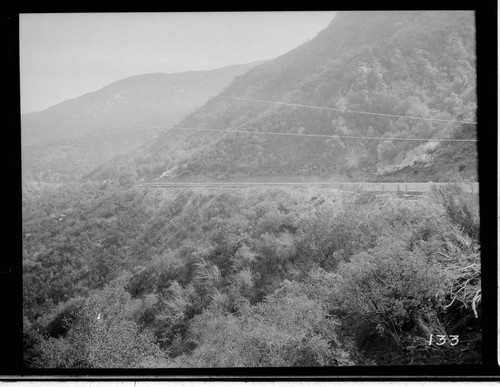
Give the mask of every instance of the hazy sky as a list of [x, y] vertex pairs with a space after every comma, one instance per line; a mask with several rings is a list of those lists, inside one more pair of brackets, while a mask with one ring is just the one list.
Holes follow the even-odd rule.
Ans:
[[134, 75], [155, 72], [169, 73], [196, 70], [206, 70], [230, 65], [274, 58], [300, 45], [326, 27], [336, 12], [314, 11], [299, 12], [161, 13], [131, 13], [20, 14], [20, 49], [21, 105], [23, 113], [41, 110], [60, 102], [100, 88], [112, 82]]

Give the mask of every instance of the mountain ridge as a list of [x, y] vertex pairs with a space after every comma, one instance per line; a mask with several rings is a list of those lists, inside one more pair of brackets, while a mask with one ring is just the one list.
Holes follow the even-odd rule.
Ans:
[[[223, 91], [223, 95], [345, 109], [345, 114], [257, 102], [212, 98], [199, 109], [179, 122], [178, 127], [205, 128], [253, 133], [221, 133], [172, 129], [158, 138], [140, 157], [148, 159], [147, 166], [128, 160], [126, 168], [133, 178], [156, 179], [168, 171], [176, 170], [180, 175], [213, 177], [226, 180], [235, 174], [254, 175], [341, 175], [348, 179], [389, 179], [398, 171], [431, 166], [432, 173], [416, 173], [422, 179], [444, 180], [457, 173], [469, 179], [477, 178], [477, 152], [474, 143], [459, 147], [455, 144], [409, 141], [395, 141], [390, 138], [476, 138], [476, 128], [472, 125], [445, 123], [445, 121], [474, 121], [476, 108], [474, 13], [464, 11], [406, 11], [368, 12], [339, 12], [328, 26], [314, 38], [298, 47], [249, 71], [236, 79]], [[438, 123], [375, 115], [358, 115], [348, 111], [363, 111], [398, 116], [417, 116], [442, 120]], [[280, 136], [263, 136], [262, 132], [307, 133], [333, 136], [327, 139]], [[341, 136], [388, 138], [379, 141], [347, 140]], [[88, 176], [97, 179], [107, 167], [102, 166]], [[460, 151], [461, 160], [451, 160], [447, 155]]]
[[75, 98], [69, 99], [40, 112], [28, 113], [21, 116], [21, 129], [23, 156], [23, 162], [26, 173], [24, 177], [54, 181], [79, 178], [71, 175], [84, 173], [116, 155], [127, 151], [153, 138], [160, 132], [160, 128], [154, 126], [168, 126], [180, 120], [184, 116], [194, 111], [211, 97], [219, 92], [235, 77], [263, 62], [259, 61], [245, 64], [227, 66], [213, 70], [193, 71], [178, 73], [161, 73], [141, 74], [116, 81], [102, 88]]

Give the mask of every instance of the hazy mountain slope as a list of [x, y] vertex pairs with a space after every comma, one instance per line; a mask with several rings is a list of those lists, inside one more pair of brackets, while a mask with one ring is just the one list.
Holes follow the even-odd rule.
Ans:
[[129, 150], [159, 134], [163, 129], [159, 127], [150, 127], [146, 125], [171, 125], [193, 111], [228, 85], [236, 76], [240, 75], [258, 63], [252, 63], [225, 67], [210, 71], [197, 71], [169, 74], [160, 73], [139, 75], [115, 82], [101, 89], [61, 103], [41, 112], [22, 115], [22, 136], [23, 158], [26, 175], [46, 180], [55, 180], [67, 178], [74, 178], [118, 154]]
[[[327, 28], [310, 41], [282, 56], [254, 68], [234, 81], [222, 94], [230, 96], [386, 114], [412, 116], [446, 120], [474, 121], [476, 108], [475, 37], [473, 12], [443, 12], [405, 11], [401, 12], [340, 12]], [[148, 169], [141, 160], [127, 160], [127, 169], [138, 178], [155, 178], [162, 175], [225, 178], [237, 175], [315, 175], [328, 176], [343, 175], [355, 179], [383, 179], [409, 168], [414, 176], [413, 169], [432, 166], [435, 170], [432, 174], [434, 180], [445, 180], [452, 171], [474, 178], [476, 167], [476, 151], [474, 143], [355, 139], [293, 136], [263, 135], [262, 132], [408, 138], [451, 138], [458, 136], [475, 138], [475, 125], [469, 125], [304, 108], [243, 100], [223, 98], [218, 96], [180, 122], [178, 126], [187, 127], [260, 132], [256, 134], [235, 133], [231, 134], [175, 129], [161, 137], [140, 156], [147, 159]], [[99, 178], [105, 172], [106, 168], [100, 168], [91, 175]], [[168, 145], [174, 136], [178, 142], [174, 148]], [[427, 174], [417, 173], [418, 178], [427, 180]], [[453, 159], [446, 156], [455, 153], [459, 155]]]

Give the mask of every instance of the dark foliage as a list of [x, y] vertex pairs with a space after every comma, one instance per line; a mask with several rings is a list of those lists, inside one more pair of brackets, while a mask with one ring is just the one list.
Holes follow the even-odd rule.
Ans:
[[[447, 206], [426, 195], [415, 201], [386, 194], [363, 204], [358, 194], [322, 191], [305, 192], [279, 189], [263, 192], [235, 191], [221, 192], [121, 190], [96, 185], [38, 192], [37, 196], [26, 196], [24, 221], [25, 353], [26, 364], [39, 367], [150, 366], [282, 366], [368, 364], [412, 364], [477, 362], [480, 354], [480, 271], [478, 242], [465, 232]], [[464, 341], [457, 348], [428, 346], [429, 334], [459, 334]], [[73, 352], [85, 340], [102, 341], [116, 347], [116, 354], [106, 362], [100, 356], [109, 357], [108, 349], [101, 346], [98, 352]], [[91, 319], [108, 310], [116, 317], [106, 316], [111, 331], [101, 332]], [[139, 351], [134, 362], [125, 352]], [[129, 339], [131, 348], [121, 338]]]

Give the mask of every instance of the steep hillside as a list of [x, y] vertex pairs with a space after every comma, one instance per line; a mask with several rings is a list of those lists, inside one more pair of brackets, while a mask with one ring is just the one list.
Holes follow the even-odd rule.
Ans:
[[[395, 12], [340, 12], [327, 28], [310, 41], [284, 55], [254, 68], [243, 76], [237, 78], [223, 93], [177, 124], [185, 129], [173, 129], [156, 140], [155, 144], [133, 159], [128, 159], [126, 168], [133, 177], [149, 180], [161, 176], [180, 177], [184, 176], [229, 179], [234, 176], [293, 175], [341, 176], [353, 179], [389, 179], [398, 178], [426, 180], [448, 180], [450, 174], [459, 174], [470, 179], [476, 178], [476, 146], [474, 142], [427, 141], [415, 139], [476, 139], [476, 126], [451, 121], [475, 121], [476, 103], [475, 37], [474, 16], [472, 12], [450, 11], [437, 12], [415, 11]], [[109, 167], [120, 170], [116, 161], [93, 172], [92, 177], [110, 176]], [[238, 131], [232, 134], [186, 128]], [[297, 104], [327, 108], [332, 110], [297, 106]], [[276, 101], [286, 104], [277, 104], [263, 101]], [[286, 136], [266, 133], [294, 134]], [[344, 136], [367, 137], [363, 139]]]
[[[318, 188], [304, 189], [277, 187], [222, 190], [218, 188], [151, 190], [135, 187], [128, 189], [107, 183], [65, 184], [59, 189], [50, 188], [23, 196], [23, 332], [25, 365], [36, 368], [219, 367], [278, 367], [472, 364], [481, 362], [482, 327], [478, 197], [453, 186], [416, 198], [387, 194], [369, 195]], [[440, 334], [459, 337], [458, 346], [438, 344]], [[431, 333], [437, 342], [429, 344]]]
[[[428, 194], [338, 191], [329, 187], [208, 187], [174, 187], [160, 189], [136, 183], [150, 180], [317, 181], [336, 178], [359, 180], [449, 180], [455, 172], [471, 181], [476, 177], [476, 101], [474, 15], [468, 12], [342, 12], [312, 40], [282, 56], [251, 68], [197, 110], [149, 142], [142, 132], [141, 145], [102, 164], [76, 183], [24, 185], [22, 202], [23, 344], [24, 365], [29, 368], [153, 368], [310, 367], [424, 365], [465, 366], [487, 363], [483, 344], [482, 294], [489, 289], [483, 285], [481, 257], [488, 254], [480, 242], [488, 239], [480, 225], [479, 196], [456, 184], [443, 184]], [[96, 116], [104, 122], [111, 116], [155, 127], [167, 125], [165, 116], [143, 113], [160, 102], [153, 99], [135, 112], [104, 102], [127, 95], [111, 88], [100, 103], [67, 115], [67, 121]], [[153, 95], [159, 81], [146, 84], [138, 76], [130, 86], [132, 96]], [[114, 144], [131, 138], [116, 125], [116, 132], [104, 125], [100, 132]], [[89, 134], [89, 148], [98, 149]], [[71, 152], [70, 144], [58, 152]]]
[[157, 136], [162, 129], [154, 125], [171, 125], [193, 111], [222, 90], [237, 76], [242, 74], [258, 63], [242, 64], [209, 71], [197, 71], [169, 74], [160, 73], [139, 75], [115, 82], [101, 89], [61, 103], [41, 112], [22, 115], [22, 142], [25, 177], [53, 181], [75, 178], [111, 158]]

